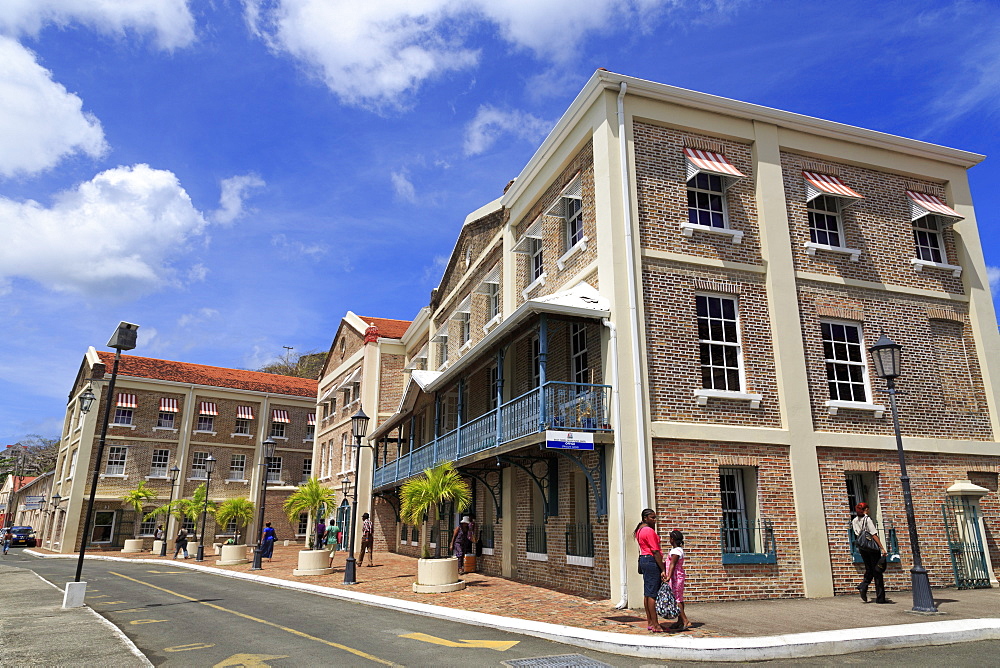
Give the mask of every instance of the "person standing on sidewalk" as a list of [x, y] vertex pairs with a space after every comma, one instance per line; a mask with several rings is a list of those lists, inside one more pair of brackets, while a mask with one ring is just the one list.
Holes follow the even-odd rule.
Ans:
[[468, 516], [464, 516], [454, 531], [453, 534], [452, 546], [454, 554], [458, 561], [459, 574], [465, 574], [465, 555], [469, 550], [471, 546], [471, 541], [469, 535], [469, 525], [470, 519]]
[[276, 532], [271, 526], [271, 522], [265, 522], [265, 526], [262, 532], [261, 539], [261, 558], [267, 558], [270, 563], [273, 556], [273, 551], [276, 539]]
[[368, 567], [373, 566], [373, 545], [374, 541], [373, 526], [369, 513], [364, 513], [363, 516], [360, 558], [358, 560], [359, 565], [363, 564], [366, 551], [366, 549], [369, 557]]
[[660, 588], [666, 580], [664, 561], [662, 556], [660, 539], [655, 530], [656, 512], [647, 508], [641, 512], [641, 521], [636, 527], [634, 534], [638, 544], [640, 554], [638, 562], [639, 572], [643, 575], [644, 589], [644, 604], [647, 620], [647, 630], [654, 633], [664, 632], [659, 622], [656, 610], [656, 598]]
[[175, 541], [175, 553], [173, 558], [176, 559], [179, 553], [182, 551], [185, 559], [189, 558], [187, 546], [188, 540], [188, 531], [182, 525], [178, 531]]
[[877, 533], [877, 529], [873, 520], [868, 516], [869, 506], [865, 501], [857, 504], [855, 508], [856, 516], [852, 521], [852, 527], [856, 539], [860, 539], [865, 531], [871, 538], [878, 549], [866, 549], [863, 544], [864, 540], [859, 541], [858, 550], [861, 555], [865, 565], [865, 573], [862, 582], [856, 587], [859, 591], [861, 599], [867, 604], [868, 600], [867, 593], [870, 584], [874, 578], [876, 593], [876, 603], [881, 604], [888, 603], [885, 593], [883, 573], [878, 567], [879, 561], [887, 555], [886, 551]]
[[4, 555], [7, 555], [12, 539], [12, 535], [11, 531], [9, 527], [2, 529], [2, 536], [0, 536], [0, 542], [2, 542], [2, 550]]
[[686, 578], [686, 572], [684, 566], [685, 555], [683, 549], [684, 537], [682, 532], [676, 529], [670, 532], [669, 537], [672, 548], [668, 555], [668, 560], [664, 579], [672, 588], [679, 610], [678, 621], [667, 628], [674, 630], [688, 630], [690, 623], [685, 612], [684, 599], [684, 586]]
[[334, 559], [337, 552], [340, 529], [333, 519], [328, 527], [326, 534], [326, 544], [327, 548], [330, 552], [329, 563], [329, 567], [333, 568]]
[[323, 549], [325, 542], [327, 527], [323, 519], [318, 519], [316, 526], [316, 534], [314, 542], [314, 549], [318, 550]]

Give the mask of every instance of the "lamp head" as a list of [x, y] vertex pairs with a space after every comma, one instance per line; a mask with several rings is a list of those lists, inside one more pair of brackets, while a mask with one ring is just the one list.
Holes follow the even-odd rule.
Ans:
[[901, 354], [902, 346], [892, 341], [889, 337], [882, 333], [879, 339], [869, 350], [878, 376], [884, 379], [891, 380], [901, 375]]
[[56, 492], [51, 499], [51, 503], [54, 508], [58, 508], [62, 500], [62, 496]]
[[120, 351], [133, 350], [136, 346], [138, 324], [121, 321], [116, 331], [107, 344], [110, 347]]
[[369, 419], [369, 418], [361, 408], [351, 417], [352, 425], [352, 432], [355, 438], [362, 438], [366, 435]]
[[269, 459], [273, 457], [277, 443], [273, 438], [269, 437], [262, 442], [262, 455], [264, 459], [265, 463]]
[[170, 468], [169, 473], [172, 483], [176, 482], [179, 476], [180, 471], [179, 467], [175, 464], [174, 466]]
[[96, 398], [89, 384], [84, 391], [79, 397], [78, 400], [81, 413], [88, 414]]
[[342, 492], [345, 497], [349, 495], [351, 487], [351, 479], [346, 476], [341, 480], [342, 488]]
[[214, 470], [215, 465], [217, 460], [210, 454], [205, 461], [205, 467], [208, 474], [211, 474]]

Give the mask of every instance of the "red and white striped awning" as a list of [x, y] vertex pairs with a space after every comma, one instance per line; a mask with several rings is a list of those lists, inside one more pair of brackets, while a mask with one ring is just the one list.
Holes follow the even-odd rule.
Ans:
[[706, 173], [725, 177], [725, 187], [729, 187], [736, 179], [745, 178], [745, 175], [729, 162], [722, 154], [689, 147], [684, 147], [687, 167], [687, 179], [689, 180], [699, 173]]
[[272, 422], [290, 423], [290, 420], [288, 416], [288, 412], [285, 410], [277, 409], [273, 409], [272, 418]]
[[954, 222], [964, 218], [954, 210], [946, 205], [941, 199], [933, 195], [914, 191], [907, 190], [906, 195], [911, 201], [911, 220], [915, 220], [929, 214], [933, 214], [943, 216], [950, 219]]
[[253, 420], [254, 416], [253, 407], [249, 406], [237, 406], [237, 418], [242, 419]]
[[159, 408], [160, 412], [178, 412], [178, 400], [174, 398], [160, 398], [160, 406]]
[[803, 171], [802, 174], [806, 181], [806, 201], [808, 202], [822, 195], [827, 195], [852, 201], [864, 199], [862, 195], [849, 187], [840, 179], [835, 176], [813, 172]]
[[314, 413], [309, 413], [307, 419], [307, 425], [310, 426], [315, 426], [316, 424], [316, 414]]
[[119, 393], [117, 396], [117, 407], [124, 408], [136, 408], [137, 405], [136, 400], [136, 394]]
[[218, 416], [217, 406], [214, 402], [200, 402], [199, 414], [201, 415]]

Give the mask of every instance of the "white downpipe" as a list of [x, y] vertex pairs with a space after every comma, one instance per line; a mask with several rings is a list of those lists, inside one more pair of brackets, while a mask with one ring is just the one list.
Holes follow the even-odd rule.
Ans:
[[[631, 331], [630, 337], [633, 367], [637, 465], [639, 476], [640, 499], [642, 508], [650, 508], [648, 474], [646, 467], [646, 429], [643, 402], [644, 393], [642, 385], [641, 364], [639, 345], [639, 327], [637, 311], [636, 276], [633, 243], [630, 192], [628, 177], [627, 146], [625, 127], [624, 100], [628, 84], [621, 82], [617, 103], [623, 214], [626, 254], [629, 319]], [[616, 438], [616, 442], [620, 442], [620, 438]]]
[[[613, 322], [608, 319], [603, 319], [602, 324], [609, 329], [611, 342], [612, 406], [613, 423], [618, 434], [621, 420], [619, 381], [617, 330]], [[616, 439], [614, 454], [615, 459], [614, 468], [614, 483], [616, 487], [616, 502], [619, 525], [624, 533], [625, 525], [625, 515], [623, 481], [623, 461], [622, 444], [620, 440]], [[618, 541], [619, 563], [619, 578], [621, 593], [621, 598], [614, 608], [623, 609], [628, 608], [628, 594], [625, 539]]]

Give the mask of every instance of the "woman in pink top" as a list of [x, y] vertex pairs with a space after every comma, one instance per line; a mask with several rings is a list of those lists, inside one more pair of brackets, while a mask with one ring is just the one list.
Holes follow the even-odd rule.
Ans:
[[672, 587], [679, 610], [678, 620], [668, 628], [679, 630], [687, 630], [690, 624], [685, 612], [683, 599], [686, 574], [684, 566], [685, 557], [683, 548], [684, 538], [683, 533], [677, 529], [670, 533], [670, 542], [672, 546], [668, 556], [668, 563], [664, 577], [665, 581], [669, 582]]
[[644, 606], [647, 618], [647, 630], [656, 633], [664, 631], [659, 623], [655, 605], [656, 597], [662, 584], [666, 579], [664, 571], [664, 564], [659, 537], [655, 530], [656, 514], [652, 509], [644, 509], [641, 514], [642, 520], [635, 529], [634, 535], [638, 543], [640, 555], [638, 562], [639, 572], [643, 575], [644, 585]]

